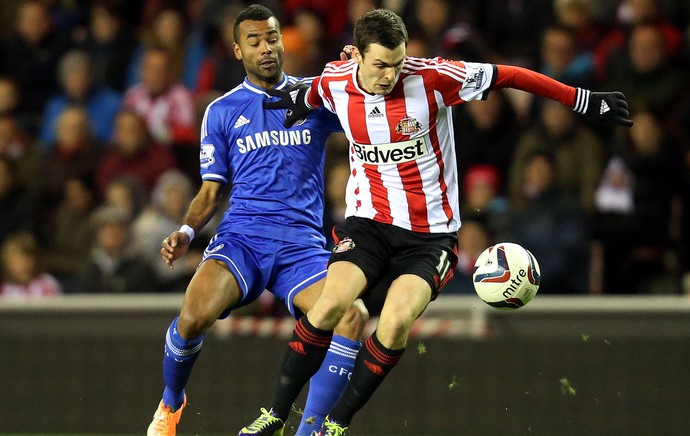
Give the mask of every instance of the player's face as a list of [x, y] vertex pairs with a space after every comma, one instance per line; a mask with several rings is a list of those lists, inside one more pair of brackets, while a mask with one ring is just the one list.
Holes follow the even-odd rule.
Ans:
[[372, 43], [367, 47], [365, 52], [355, 52], [354, 56], [359, 65], [358, 78], [360, 85], [367, 92], [378, 95], [386, 95], [390, 93], [395, 85], [398, 79], [403, 66], [406, 54], [406, 46], [404, 42], [394, 49], [389, 49], [376, 43]]
[[284, 50], [277, 20], [272, 17], [267, 20], [261, 21], [253, 21], [249, 20], [241, 22], [239, 26], [239, 37], [233, 47], [236, 58], [242, 61], [250, 82], [256, 85], [267, 89], [278, 83], [282, 78], [282, 57]]

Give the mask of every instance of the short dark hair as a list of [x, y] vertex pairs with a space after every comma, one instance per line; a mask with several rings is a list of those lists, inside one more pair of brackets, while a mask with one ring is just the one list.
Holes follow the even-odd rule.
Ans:
[[354, 45], [359, 49], [362, 54], [368, 49], [369, 45], [374, 43], [379, 44], [388, 49], [394, 49], [403, 43], [407, 44], [408, 38], [408, 34], [405, 25], [400, 17], [392, 11], [384, 9], [376, 9], [366, 13], [359, 18], [355, 24], [354, 31]]
[[236, 43], [239, 38], [239, 26], [242, 21], [262, 21], [267, 20], [274, 16], [275, 19], [275, 14], [271, 10], [264, 6], [259, 4], [253, 4], [243, 9], [237, 16], [233, 28], [233, 37]]

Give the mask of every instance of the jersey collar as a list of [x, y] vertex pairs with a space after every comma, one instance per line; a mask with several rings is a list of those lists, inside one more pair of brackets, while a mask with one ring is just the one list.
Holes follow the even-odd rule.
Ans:
[[[255, 85], [250, 82], [246, 76], [242, 85], [248, 90], [258, 94], [268, 95], [266, 90]], [[283, 78], [281, 82], [274, 87], [277, 89], [282, 89], [286, 87], [288, 83], [288, 75], [283, 72]]]

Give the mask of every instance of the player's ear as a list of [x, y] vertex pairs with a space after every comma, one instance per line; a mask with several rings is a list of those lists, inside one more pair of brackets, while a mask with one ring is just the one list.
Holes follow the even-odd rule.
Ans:
[[234, 42], [233, 43], [233, 51], [235, 56], [237, 60], [242, 60], [242, 53], [240, 48], [238, 44]]
[[351, 54], [351, 58], [356, 60], [359, 63], [363, 62], [362, 61], [362, 55], [359, 50], [355, 45], [352, 49]]

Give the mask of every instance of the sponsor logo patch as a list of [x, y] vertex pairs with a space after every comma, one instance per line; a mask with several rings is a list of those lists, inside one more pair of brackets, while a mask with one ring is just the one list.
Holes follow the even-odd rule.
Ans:
[[385, 144], [370, 144], [368, 145], [353, 143], [351, 149], [354, 157], [365, 164], [388, 165], [398, 164], [413, 161], [428, 154], [429, 148], [427, 144], [426, 137], [419, 137], [411, 140]]
[[474, 85], [474, 89], [477, 90], [481, 90], [484, 79], [484, 75], [485, 73], [483, 68], [479, 68], [479, 70], [467, 78], [465, 82], [466, 85]]
[[212, 144], [201, 144], [200, 153], [200, 166], [203, 168], [207, 168], [212, 165], [215, 161], [214, 153], [215, 151], [215, 146]]

